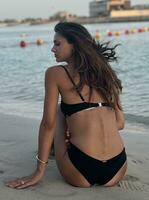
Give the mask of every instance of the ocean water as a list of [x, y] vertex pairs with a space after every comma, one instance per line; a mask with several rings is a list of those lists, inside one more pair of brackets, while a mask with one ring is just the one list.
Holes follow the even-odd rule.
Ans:
[[[0, 113], [13, 114], [33, 118], [41, 119], [43, 110], [44, 90], [44, 75], [47, 68], [56, 64], [55, 58], [51, 52], [51, 48], [52, 46], [54, 33], [53, 29], [55, 24], [49, 25], [27, 26], [6, 27], [0, 28]], [[123, 92], [121, 99], [128, 124], [129, 129], [147, 132], [149, 125], [149, 32], [137, 33], [128, 35], [122, 34], [119, 36], [107, 37], [107, 31], [120, 31], [122, 32], [127, 29], [136, 28], [149, 27], [149, 22], [133, 23], [90, 24], [85, 25], [93, 36], [98, 29], [101, 34], [101, 42], [111, 41], [111, 46], [118, 43], [122, 44], [117, 49], [117, 54], [119, 58], [118, 63], [111, 63], [112, 67], [116, 70], [118, 77], [122, 80]], [[25, 48], [20, 48], [19, 43], [23, 38], [30, 44]], [[44, 39], [45, 44], [41, 46], [37, 46], [35, 43], [38, 38]]]

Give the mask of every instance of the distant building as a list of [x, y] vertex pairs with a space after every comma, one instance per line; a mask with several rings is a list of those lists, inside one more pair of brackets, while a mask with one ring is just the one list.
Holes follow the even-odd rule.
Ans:
[[136, 5], [132, 6], [132, 9], [138, 9], [142, 10], [145, 9], [149, 9], [149, 5], [145, 4], [146, 5]]
[[110, 12], [110, 17], [114, 19], [115, 18], [120, 18], [118, 19], [123, 18], [128, 18], [126, 19], [133, 18], [144, 18], [144, 19], [146, 18], [148, 22], [149, 18], [149, 9], [130, 9], [132, 10], [128, 10], [114, 11], [114, 10]]
[[52, 20], [67, 21], [73, 21], [76, 17], [77, 16], [66, 11], [60, 11], [58, 12], [51, 17], [49, 18]]
[[89, 6], [90, 14], [91, 17], [104, 16], [108, 16], [112, 10], [124, 10], [131, 9], [131, 1], [129, 0], [95, 0], [91, 2], [90, 2]]
[[110, 17], [114, 19], [115, 18], [125, 18], [126, 20], [126, 17], [129, 21], [130, 18], [133, 19], [131, 18], [138, 19], [136, 18], [140, 19], [144, 19], [148, 20], [149, 18], [149, 5], [145, 5], [141, 4], [142, 5], [136, 5], [131, 7], [129, 4], [129, 2], [126, 2], [125, 7], [126, 5], [125, 9], [122, 9], [118, 10], [112, 9], [110, 13]]
[[92, 17], [103, 16], [108, 15], [108, 0], [95, 0], [91, 2], [90, 1], [89, 7], [90, 13], [90, 17]]
[[109, 11], [114, 10], [126, 10], [131, 8], [131, 4], [130, 0], [109, 0], [108, 3], [108, 9]]

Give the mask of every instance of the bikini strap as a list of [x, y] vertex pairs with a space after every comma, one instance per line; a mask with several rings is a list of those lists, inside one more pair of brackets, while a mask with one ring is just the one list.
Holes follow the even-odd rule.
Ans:
[[76, 85], [68, 71], [65, 66], [61, 65], [62, 68], [63, 66], [63, 68], [67, 74], [69, 78], [74, 86], [76, 90], [76, 91], [80, 97], [82, 101], [86, 102], [85, 101], [85, 100], [78, 89]]

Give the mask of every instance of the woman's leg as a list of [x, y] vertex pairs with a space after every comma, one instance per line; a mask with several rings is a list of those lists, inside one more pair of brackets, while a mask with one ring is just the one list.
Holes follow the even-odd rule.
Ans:
[[65, 132], [67, 129], [66, 119], [65, 118], [61, 112], [60, 108], [58, 108], [57, 123], [56, 131], [54, 139], [54, 149], [56, 161], [61, 174], [68, 183], [74, 186], [81, 187], [90, 187], [90, 185], [86, 179], [84, 177], [73, 165], [70, 160], [68, 156], [67, 150], [67, 146], [65, 142]]

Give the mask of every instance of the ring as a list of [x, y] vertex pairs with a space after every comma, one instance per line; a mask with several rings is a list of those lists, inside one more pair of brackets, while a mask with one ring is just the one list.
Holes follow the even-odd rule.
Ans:
[[26, 183], [22, 180], [21, 183], [22, 185]]

